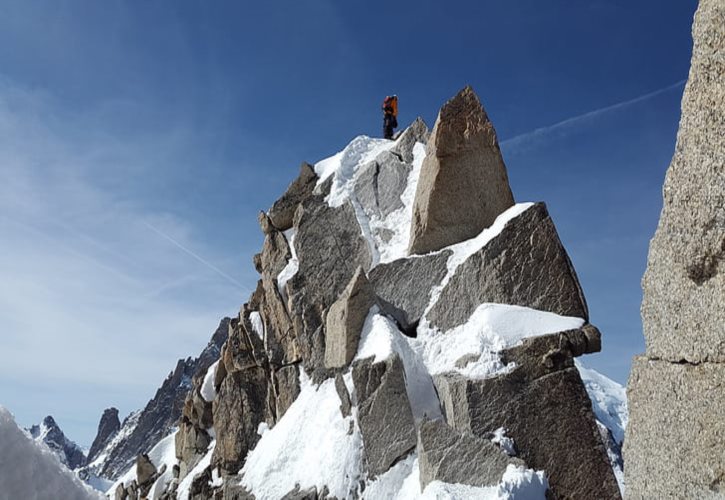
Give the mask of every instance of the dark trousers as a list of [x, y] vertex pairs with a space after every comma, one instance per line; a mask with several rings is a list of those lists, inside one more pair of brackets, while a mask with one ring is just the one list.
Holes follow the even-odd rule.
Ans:
[[385, 139], [393, 139], [393, 133], [394, 129], [397, 125], [397, 121], [392, 114], [385, 114], [384, 117], [383, 131], [383, 135]]

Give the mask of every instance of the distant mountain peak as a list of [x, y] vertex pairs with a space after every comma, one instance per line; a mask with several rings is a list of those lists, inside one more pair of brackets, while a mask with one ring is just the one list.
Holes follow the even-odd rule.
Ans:
[[42, 443], [54, 453], [64, 465], [73, 470], [83, 466], [86, 462], [86, 457], [82, 448], [74, 442], [67, 438], [53, 417], [49, 415], [44, 418], [40, 424], [34, 425], [28, 430], [31, 437], [38, 443]]

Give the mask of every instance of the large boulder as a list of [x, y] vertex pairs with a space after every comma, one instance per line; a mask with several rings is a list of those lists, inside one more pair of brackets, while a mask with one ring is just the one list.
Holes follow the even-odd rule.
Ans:
[[352, 360], [355, 355], [364, 323], [370, 309], [375, 303], [376, 298], [373, 289], [362, 268], [358, 268], [348, 285], [338, 300], [328, 310], [326, 320], [325, 367], [330, 368], [341, 368], [347, 366]]
[[577, 370], [574, 366], [572, 349], [579, 350], [569, 339], [576, 337], [573, 332], [528, 338], [520, 345], [502, 352], [502, 362], [515, 366], [513, 371], [484, 380], [470, 379], [453, 372], [435, 376], [434, 380], [448, 424], [459, 431], [472, 433], [482, 438], [503, 427], [515, 443], [518, 455], [531, 468], [545, 471], [550, 485], [550, 498], [620, 498], [620, 492], [596, 423], [589, 397]]
[[213, 467], [219, 467], [227, 473], [236, 474], [243, 464], [248, 452], [254, 448], [260, 437], [257, 432], [259, 424], [265, 420], [269, 412], [267, 405], [267, 388], [268, 380], [264, 369], [260, 367], [251, 367], [245, 370], [237, 371], [227, 374], [213, 403], [213, 412], [216, 435], [216, 443], [211, 462]]
[[524, 466], [524, 462], [519, 459], [510, 457], [489, 440], [475, 436], [469, 432], [463, 432], [455, 430], [442, 421], [425, 420], [418, 426], [418, 445], [417, 449], [419, 460], [421, 491], [432, 481], [478, 486], [491, 486], [499, 483], [504, 472], [509, 464]]
[[156, 467], [152, 462], [147, 454], [141, 454], [137, 456], [136, 465], [136, 473], [137, 483], [142, 497], [145, 497], [154, 481], [158, 476], [158, 472]]
[[318, 180], [318, 178], [314, 171], [314, 167], [306, 162], [303, 162], [300, 169], [300, 173], [298, 177], [288, 188], [284, 195], [274, 203], [267, 214], [274, 227], [282, 231], [289, 229], [293, 226], [293, 219], [296, 208], [303, 201], [311, 196]]
[[507, 174], [493, 126], [476, 95], [470, 87], [466, 87], [441, 108], [427, 146], [427, 153], [422, 166], [415, 197], [409, 250], [411, 254], [421, 254], [437, 250], [452, 244], [472, 238], [491, 225], [498, 215], [515, 203], [508, 182]]
[[624, 443], [625, 477], [628, 498], [722, 498], [725, 494], [725, 401], [723, 394], [725, 375], [725, 87], [725, 3], [721, 0], [700, 0], [692, 31], [694, 42], [690, 72], [682, 101], [682, 113], [675, 152], [666, 176], [663, 192], [663, 206], [657, 230], [650, 244], [647, 269], [643, 279], [642, 321], [646, 344], [645, 357], [635, 358], [628, 385], [630, 416]]
[[447, 272], [447, 261], [452, 252], [445, 251], [423, 256], [413, 256], [378, 265], [370, 271], [369, 277], [379, 301], [385, 312], [394, 318], [402, 331], [413, 333], [431, 299], [430, 291], [443, 280]]
[[394, 354], [384, 361], [373, 363], [373, 357], [353, 362], [352, 376], [356, 394], [358, 409], [358, 420], [364, 444], [364, 457], [369, 476], [374, 477], [387, 471], [394, 463], [414, 449], [417, 441], [414, 419], [406, 391], [404, 367], [401, 358]]
[[455, 273], [441, 293], [440, 297], [427, 316], [431, 324], [445, 331], [466, 322], [480, 304], [488, 302], [518, 305], [562, 315], [588, 319], [587, 305], [573, 266], [559, 238], [555, 227], [544, 203], [537, 203], [507, 223], [501, 232], [459, 266]]

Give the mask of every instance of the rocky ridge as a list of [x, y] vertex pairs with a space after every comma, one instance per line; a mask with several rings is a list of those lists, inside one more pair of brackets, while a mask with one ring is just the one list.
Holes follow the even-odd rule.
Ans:
[[666, 176], [663, 192], [663, 206], [658, 227], [650, 245], [647, 269], [643, 279], [642, 317], [646, 344], [646, 354], [635, 358], [628, 383], [631, 417], [624, 448], [628, 498], [723, 498], [725, 491], [725, 321], [725, 87], [725, 3], [721, 0], [701, 0], [695, 16], [692, 32], [694, 42], [691, 67], [682, 102], [682, 113], [675, 152]]
[[41, 423], [33, 426], [27, 430], [32, 438], [37, 442], [46, 446], [58, 457], [62, 464], [66, 465], [69, 469], [74, 470], [86, 464], [86, 456], [82, 448], [72, 441], [68, 439], [58, 425], [53, 417], [49, 415], [45, 417]]
[[[457, 483], [484, 498], [500, 489], [547, 498], [621, 498], [607, 446], [617, 429], [608, 422], [599, 422], [574, 358], [601, 349], [601, 333], [588, 322], [588, 311], [578, 279], [544, 204], [514, 203], [493, 127], [473, 91], [468, 87], [444, 105], [431, 134], [419, 119], [395, 141], [358, 137], [337, 155], [313, 165], [303, 164], [299, 178], [259, 221], [264, 237], [263, 251], [253, 259], [261, 277], [254, 293], [228, 325], [229, 333], [218, 363], [194, 376], [171, 447], [171, 435], [148, 453], [156, 472], [146, 465], [121, 479], [109, 492], [120, 500], [148, 494], [154, 498], [232, 499], [426, 497], [446, 484]], [[463, 200], [479, 200], [474, 221], [450, 225], [448, 208]], [[418, 234], [428, 243], [411, 247]]]
[[136, 461], [138, 456], [149, 451], [162, 439], [172, 433], [178, 425], [186, 397], [191, 387], [194, 374], [203, 373], [219, 358], [222, 345], [226, 341], [229, 319], [224, 318], [207, 345], [198, 357], [178, 361], [176, 367], [163, 382], [154, 396], [144, 408], [127, 416], [121, 424], [118, 418], [118, 410], [114, 408], [105, 409], [100, 420], [97, 435], [89, 452], [88, 464], [80, 473], [81, 477], [89, 478], [96, 477], [112, 481], [118, 478]]

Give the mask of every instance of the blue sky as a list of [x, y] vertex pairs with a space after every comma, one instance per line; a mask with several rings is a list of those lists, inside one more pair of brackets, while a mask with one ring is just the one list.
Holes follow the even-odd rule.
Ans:
[[73, 440], [90, 444], [103, 408], [114, 405], [124, 414], [144, 405], [178, 358], [197, 354], [224, 315], [234, 315], [257, 280], [250, 258], [262, 245], [255, 214], [271, 205], [297, 173], [300, 161], [314, 162], [339, 150], [357, 134], [380, 135], [380, 99], [393, 91], [400, 96], [400, 123], [408, 123], [420, 114], [431, 126], [441, 104], [466, 84], [474, 85], [497, 129], [517, 201], [546, 201], [582, 281], [593, 321], [604, 333], [604, 351], [583, 361], [624, 384], [632, 356], [644, 350], [639, 314], [640, 281], [661, 205], [661, 185], [674, 148], [682, 90], [691, 51], [690, 28], [696, 0], [557, 0], [410, 2], [72, 1], [6, 0], [0, 6], [0, 400], [26, 426], [52, 413]]

